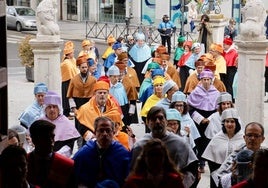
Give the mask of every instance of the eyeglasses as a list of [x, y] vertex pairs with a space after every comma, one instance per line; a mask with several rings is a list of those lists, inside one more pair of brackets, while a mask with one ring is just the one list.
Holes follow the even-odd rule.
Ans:
[[254, 134], [246, 134], [245, 137], [248, 138], [257, 138], [255, 139], [262, 137], [262, 135]]
[[102, 133], [107, 132], [105, 133], [109, 134], [114, 130], [107, 128], [108, 129], [102, 128], [99, 129], [95, 131], [99, 133]]

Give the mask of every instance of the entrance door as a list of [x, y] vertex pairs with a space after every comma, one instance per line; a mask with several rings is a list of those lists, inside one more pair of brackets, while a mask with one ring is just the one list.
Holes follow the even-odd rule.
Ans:
[[77, 0], [67, 0], [67, 20], [76, 20], [76, 21], [78, 20], [77, 9]]

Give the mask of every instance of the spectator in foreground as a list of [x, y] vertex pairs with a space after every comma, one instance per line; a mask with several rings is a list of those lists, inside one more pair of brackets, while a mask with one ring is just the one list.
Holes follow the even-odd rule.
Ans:
[[154, 138], [161, 139], [165, 144], [169, 152], [171, 158], [175, 164], [178, 169], [182, 172], [184, 176], [183, 183], [185, 187], [191, 187], [196, 180], [197, 174], [197, 159], [194, 153], [189, 144], [184, 141], [180, 136], [174, 134], [167, 131], [167, 124], [166, 113], [164, 109], [160, 107], [154, 106], [148, 111], [147, 118], [146, 120], [151, 133], [147, 134], [141, 139], [135, 143], [132, 152], [132, 161], [131, 165], [133, 169], [134, 164], [141, 152], [143, 146], [150, 140]]
[[28, 174], [27, 179], [30, 184], [33, 184], [43, 188], [71, 188], [75, 187], [73, 174], [74, 170], [74, 161], [71, 159], [63, 156], [53, 151], [55, 133], [54, 133], [56, 126], [52, 123], [48, 121], [44, 120], [37, 120], [30, 126], [30, 135], [35, 148], [32, 152], [28, 154]]
[[96, 140], [91, 140], [86, 143], [74, 156], [75, 166], [75, 175], [78, 186], [91, 187], [95, 187], [97, 183], [101, 182], [108, 179], [117, 182], [121, 186], [123, 185], [124, 181], [127, 176], [129, 172], [130, 153], [126, 149], [124, 146], [113, 140], [115, 131], [115, 125], [113, 121], [107, 117], [104, 116], [96, 118], [94, 124], [94, 128], [95, 132]]
[[234, 186], [232, 188], [255, 188], [261, 188], [268, 187], [268, 149], [260, 149], [259, 151], [258, 149], [254, 155], [252, 169], [253, 167], [253, 171], [251, 177], [247, 180], [245, 180]]
[[2, 152], [0, 158], [0, 172], [1, 176], [0, 181], [0, 187], [3, 188], [34, 188], [35, 186], [30, 185], [27, 181], [26, 176], [27, 178], [27, 154], [25, 150], [21, 147], [17, 145], [8, 145]]
[[168, 151], [164, 143], [159, 139], [155, 138], [148, 141], [144, 146], [140, 155], [135, 164], [133, 171], [131, 172], [124, 185], [125, 188], [140, 188], [157, 187], [180, 188], [184, 188], [182, 181], [182, 177], [181, 173], [177, 170], [176, 166], [169, 156]]

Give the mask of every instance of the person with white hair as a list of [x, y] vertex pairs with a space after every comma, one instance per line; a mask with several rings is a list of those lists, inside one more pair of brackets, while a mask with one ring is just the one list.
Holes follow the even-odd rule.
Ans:
[[151, 48], [146, 44], [145, 39], [145, 35], [142, 33], [137, 33], [135, 36], [136, 42], [134, 46], [129, 50], [129, 58], [134, 64], [135, 65], [134, 68], [136, 70], [139, 80], [140, 84], [141, 84], [144, 78], [144, 76], [142, 73], [142, 71], [146, 63], [150, 58], [151, 60]]

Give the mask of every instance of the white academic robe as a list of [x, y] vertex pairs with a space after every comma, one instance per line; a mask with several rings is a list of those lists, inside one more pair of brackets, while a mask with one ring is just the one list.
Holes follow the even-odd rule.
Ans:
[[228, 134], [223, 133], [223, 131], [221, 131], [213, 137], [211, 141], [210, 141], [203, 154], [202, 157], [218, 164], [222, 164], [225, 160], [233, 151], [238, 149], [241, 144], [244, 143], [243, 135], [244, 135], [242, 131], [241, 130], [235, 134], [230, 140], [227, 135]]

